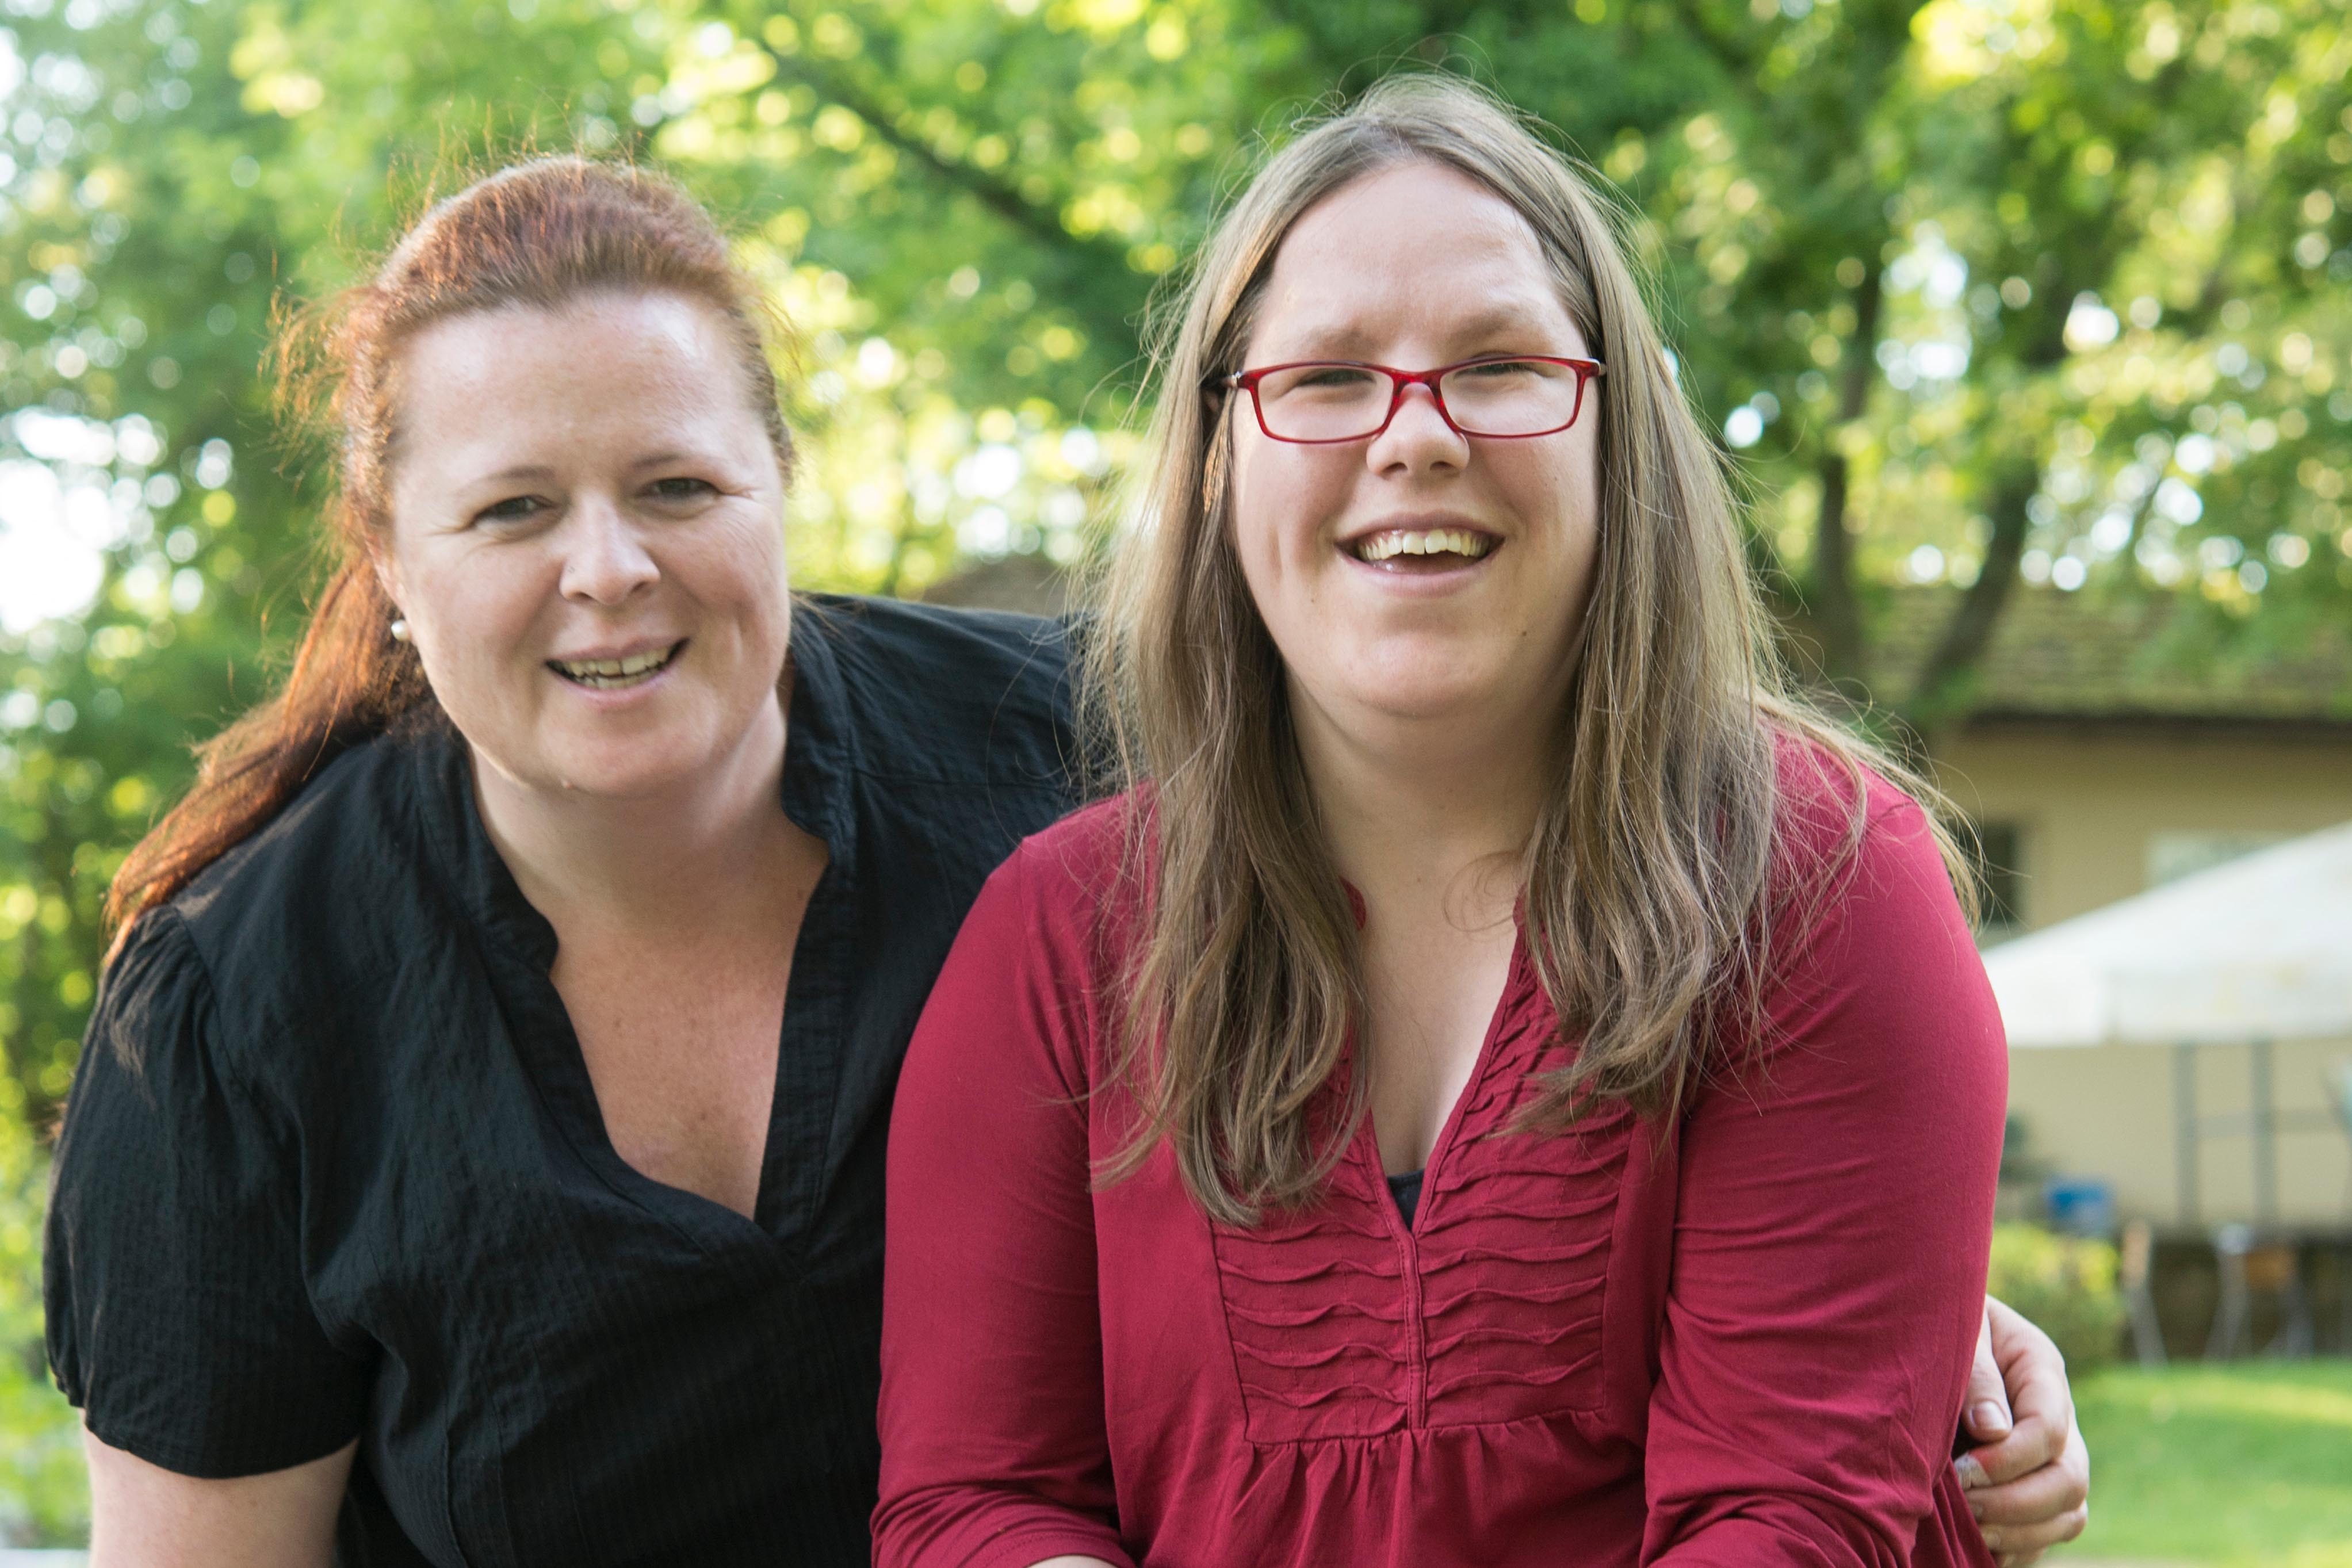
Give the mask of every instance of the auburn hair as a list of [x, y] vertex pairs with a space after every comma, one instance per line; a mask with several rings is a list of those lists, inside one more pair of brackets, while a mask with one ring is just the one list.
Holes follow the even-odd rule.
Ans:
[[476, 180], [424, 213], [368, 279], [318, 308], [287, 312], [271, 358], [281, 415], [325, 424], [331, 480], [320, 542], [329, 567], [283, 686], [197, 749], [198, 775], [188, 794], [132, 849], [110, 885], [106, 913], [120, 935], [144, 910], [173, 897], [208, 865], [266, 826], [336, 755], [438, 707], [413, 646], [389, 636], [396, 610], [379, 584], [373, 555], [389, 522], [388, 474], [395, 434], [401, 350], [425, 327], [451, 318], [517, 306], [550, 310], [597, 292], [666, 292], [710, 305], [728, 323], [751, 398], [787, 478], [793, 456], [768, 350], [781, 326], [709, 214], [673, 180], [635, 165], [561, 154], [531, 159]]
[[1211, 1215], [1237, 1224], [1312, 1197], [1367, 1110], [1365, 1074], [1347, 1071], [1349, 1034], [1366, 1002], [1355, 917], [1321, 833], [1290, 721], [1283, 660], [1252, 602], [1233, 541], [1229, 404], [1215, 379], [1240, 363], [1276, 251], [1303, 214], [1343, 185], [1417, 159], [1458, 170], [1515, 206], [1539, 241], [1562, 302], [1609, 374], [1593, 384], [1600, 470], [1597, 560], [1574, 684], [1559, 720], [1557, 769], [1520, 867], [1529, 954], [1576, 1056], [1547, 1081], [1524, 1125], [1564, 1129], [1608, 1100], [1659, 1119], [1684, 1106], [1730, 1025], [1760, 1022], [1766, 942], [1780, 899], [1824, 895], [1833, 866], [1788, 867], [1775, 752], [1792, 740], [1853, 783], [1843, 857], [1860, 842], [1865, 767], [1932, 796], [1908, 770], [1811, 709], [1784, 680], [1744, 553], [1723, 460], [1694, 415], [1648, 312], [1612, 204], [1515, 112], [1478, 87], [1442, 73], [1392, 76], [1271, 155], [1217, 225], [1150, 345], [1156, 402], [1150, 454], [1087, 653], [1081, 687], [1116, 788], [1136, 790], [1126, 862], [1141, 916], [1115, 1061], [1141, 1113], [1137, 1133], [1102, 1173], [1118, 1181], [1167, 1138], [1187, 1188]]

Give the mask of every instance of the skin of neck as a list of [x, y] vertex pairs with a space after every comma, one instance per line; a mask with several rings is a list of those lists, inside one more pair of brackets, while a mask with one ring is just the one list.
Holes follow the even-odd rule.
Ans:
[[527, 899], [543, 912], [622, 919], [648, 931], [679, 931], [731, 920], [744, 903], [759, 903], [776, 881], [774, 868], [797, 837], [780, 805], [786, 733], [783, 691], [761, 706], [738, 745], [715, 766], [660, 794], [624, 799], [529, 784], [508, 775], [470, 744], [477, 804], [490, 837]]
[[1290, 702], [1302, 763], [1338, 869], [1383, 918], [1417, 925], [1436, 913], [1468, 930], [1508, 920], [1518, 891], [1518, 868], [1546, 798], [1569, 681], [1565, 675], [1519, 701], [1482, 705], [1441, 715], [1406, 716], [1324, 705], [1290, 679]]

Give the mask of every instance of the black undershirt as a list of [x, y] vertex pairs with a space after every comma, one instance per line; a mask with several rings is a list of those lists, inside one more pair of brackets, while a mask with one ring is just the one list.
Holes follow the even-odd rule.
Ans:
[[1406, 1173], [1390, 1173], [1385, 1176], [1387, 1184], [1408, 1231], [1414, 1227], [1425, 1169]]

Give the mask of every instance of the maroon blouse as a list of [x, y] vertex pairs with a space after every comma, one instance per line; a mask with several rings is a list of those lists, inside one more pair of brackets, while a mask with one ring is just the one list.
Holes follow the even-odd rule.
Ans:
[[[1430, 1156], [1416, 1227], [1402, 1224], [1366, 1119], [1320, 1202], [1250, 1229], [1210, 1222], [1184, 1194], [1164, 1144], [1136, 1177], [1096, 1191], [1088, 1169], [1118, 1148], [1133, 1108], [1107, 1073], [1105, 985], [1134, 913], [1114, 899], [1120, 801], [1093, 809], [1025, 842], [973, 908], [910, 1047], [890, 1138], [877, 1563], [1018, 1568], [1062, 1552], [1174, 1568], [1442, 1568], [1450, 1564], [1990, 1564], [1948, 1461], [1979, 1316], [2006, 1085], [2001, 1028], [1974, 948], [1916, 805], [1874, 784], [1862, 848], [1808, 925], [1785, 932], [1768, 1038], [1661, 1138], [1622, 1110], [1560, 1136], [1504, 1132], [1536, 1073], [1562, 1061], [1550, 1008], [1521, 947], [1469, 1083]], [[1845, 793], [1812, 766], [1783, 767], [1801, 854], [1834, 846]]]

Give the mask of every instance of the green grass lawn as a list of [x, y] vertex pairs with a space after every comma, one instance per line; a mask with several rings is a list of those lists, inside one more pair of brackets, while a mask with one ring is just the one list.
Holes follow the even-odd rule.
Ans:
[[2093, 1458], [2092, 1523], [2078, 1544], [2047, 1560], [2057, 1568], [2069, 1557], [2226, 1565], [2230, 1568], [2352, 1568], [2352, 1361], [2332, 1359], [2301, 1363], [2245, 1363], [2210, 1367], [2189, 1363], [2158, 1372], [2115, 1368], [2084, 1378], [2076, 1390], [2080, 1415]]

